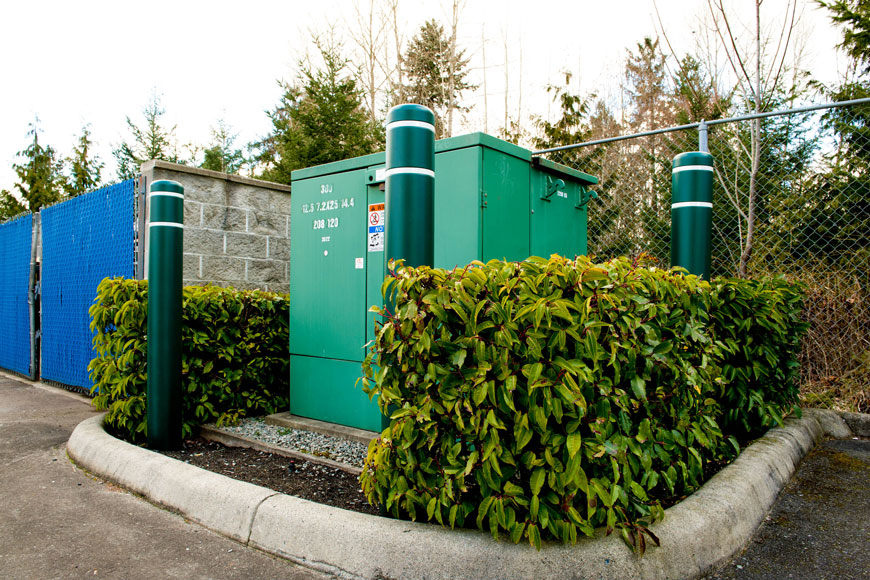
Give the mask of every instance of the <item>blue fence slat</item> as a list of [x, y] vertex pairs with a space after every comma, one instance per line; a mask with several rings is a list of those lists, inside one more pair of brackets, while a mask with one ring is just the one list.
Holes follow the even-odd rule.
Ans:
[[32, 216], [28, 214], [17, 219], [0, 225], [0, 367], [29, 376], [31, 358], [30, 327], [28, 298], [28, 292], [31, 252]]
[[42, 237], [41, 378], [87, 389], [93, 386], [86, 368], [93, 357], [92, 340], [88, 311], [95, 298], [98, 284], [106, 277], [134, 277], [135, 205], [135, 180], [130, 180], [71, 199], [41, 211]]

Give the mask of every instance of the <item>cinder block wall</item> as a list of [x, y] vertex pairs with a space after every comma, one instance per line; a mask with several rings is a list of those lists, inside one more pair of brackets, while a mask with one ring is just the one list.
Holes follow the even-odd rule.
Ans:
[[[202, 285], [208, 283], [219, 286], [289, 292], [290, 187], [278, 184], [160, 161], [149, 161], [142, 165], [139, 192], [140, 226], [147, 236], [147, 198], [145, 194], [153, 181], [166, 179], [180, 182], [185, 188], [184, 216], [184, 285]], [[147, 258], [147, 240], [140, 249], [140, 278], [145, 278]]]

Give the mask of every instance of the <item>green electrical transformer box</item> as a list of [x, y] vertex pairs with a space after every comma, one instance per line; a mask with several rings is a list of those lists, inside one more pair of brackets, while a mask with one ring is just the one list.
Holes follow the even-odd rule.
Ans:
[[[370, 400], [357, 383], [365, 353], [364, 345], [374, 337], [375, 315], [367, 311], [373, 305], [383, 305], [380, 289], [386, 274], [384, 232], [384, 181], [385, 153], [379, 153], [292, 172], [290, 290], [290, 414], [379, 432], [382, 418], [376, 403]], [[549, 257], [552, 253], [570, 257], [587, 253], [587, 206], [591, 194], [587, 186], [597, 183], [597, 178], [535, 156], [528, 150], [479, 132], [442, 140], [435, 142], [434, 266], [449, 269], [465, 266], [473, 260], [487, 261], [493, 259], [522, 260], [532, 255]]]

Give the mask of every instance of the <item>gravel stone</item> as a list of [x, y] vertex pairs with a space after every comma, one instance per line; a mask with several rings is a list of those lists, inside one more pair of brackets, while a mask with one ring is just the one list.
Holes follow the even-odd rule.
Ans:
[[367, 454], [367, 446], [359, 442], [344, 439], [313, 432], [266, 424], [262, 418], [246, 418], [239, 421], [238, 425], [223, 425], [218, 429], [240, 436], [255, 440], [286, 449], [326, 458], [349, 465], [362, 468]]

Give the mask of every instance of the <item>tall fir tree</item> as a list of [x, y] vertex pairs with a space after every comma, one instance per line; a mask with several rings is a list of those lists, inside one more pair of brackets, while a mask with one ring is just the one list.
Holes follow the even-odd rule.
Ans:
[[401, 88], [400, 99], [405, 102], [421, 104], [431, 109], [436, 114], [436, 138], [447, 136], [445, 122], [453, 111], [468, 111], [458, 104], [464, 91], [478, 88], [467, 81], [469, 59], [465, 54], [465, 50], [456, 50], [455, 39], [447, 36], [442, 25], [432, 18], [424, 23], [410, 42], [401, 60], [405, 82]]
[[669, 80], [665, 63], [665, 57], [660, 48], [658, 40], [646, 36], [642, 42], [637, 44], [636, 52], [629, 53], [625, 66], [626, 88], [628, 99], [632, 104], [628, 120], [629, 128], [634, 132], [646, 131], [671, 125], [676, 117]]
[[[667, 127], [675, 124], [676, 116], [672, 88], [659, 40], [646, 37], [637, 46], [635, 52], [629, 52], [625, 67], [626, 91], [627, 100], [630, 104], [626, 128], [631, 132], [643, 132]], [[666, 251], [670, 244], [670, 212], [668, 204], [671, 186], [661, 177], [669, 173], [672, 154], [666, 147], [662, 136], [654, 135], [640, 139], [643, 146], [628, 154], [629, 172], [646, 176], [643, 191], [638, 191], [639, 196], [634, 211], [641, 226], [640, 231], [642, 248], [652, 253], [662, 261], [666, 261]]]
[[216, 127], [211, 128], [211, 140], [208, 146], [203, 151], [204, 158], [199, 167], [228, 174], [238, 174], [246, 162], [245, 157], [241, 149], [235, 147], [235, 142], [238, 136], [223, 119], [219, 119]]
[[[824, 125], [836, 139], [836, 146], [827, 157], [826, 168], [818, 173], [799, 210], [798, 220], [792, 234], [794, 242], [792, 251], [801, 253], [796, 257], [819, 260], [849, 269], [856, 268], [857, 277], [866, 286], [870, 281], [870, 271], [860, 266], [870, 261], [870, 105], [861, 104], [848, 107], [831, 108], [823, 117]], [[833, 87], [825, 87], [817, 83], [827, 97], [835, 101], [843, 101], [870, 97], [870, 3], [866, 0], [839, 0], [830, 2], [817, 2], [828, 10], [831, 20], [841, 28], [842, 40], [838, 47], [844, 51], [849, 60], [845, 74]]]
[[7, 190], [2, 190], [0, 193], [0, 222], [27, 211], [27, 207]]
[[140, 165], [149, 160], [163, 160], [176, 163], [180, 162], [175, 134], [176, 126], [166, 127], [163, 120], [166, 111], [162, 104], [160, 96], [154, 92], [150, 101], [142, 110], [144, 121], [143, 126], [138, 126], [127, 116], [126, 122], [131, 138], [122, 142], [112, 151], [117, 163], [117, 176], [120, 181], [132, 178], [138, 175]]
[[39, 139], [40, 131], [37, 118], [31, 125], [27, 135], [31, 137], [31, 141], [26, 149], [18, 153], [24, 162], [13, 164], [13, 168], [16, 173], [18, 181], [15, 185], [31, 212], [37, 212], [43, 207], [60, 201], [64, 192], [66, 180], [63, 173], [63, 161], [59, 157], [53, 147], [40, 144]]
[[324, 66], [315, 70], [310, 64], [300, 63], [301, 71], [295, 84], [281, 82], [284, 92], [277, 107], [268, 113], [273, 125], [272, 133], [253, 146], [258, 150], [256, 158], [262, 169], [260, 176], [264, 179], [288, 184], [293, 170], [368, 154], [383, 146], [384, 139], [383, 130], [372, 122], [362, 103], [362, 94], [355, 79], [347, 70], [348, 61], [341, 55], [341, 47], [329, 40], [314, 39]]
[[71, 155], [66, 160], [69, 170], [69, 174], [65, 184], [65, 191], [67, 196], [72, 197], [95, 190], [101, 185], [101, 173], [104, 165], [99, 158], [93, 151], [94, 142], [92, 141], [89, 126], [85, 124]]

